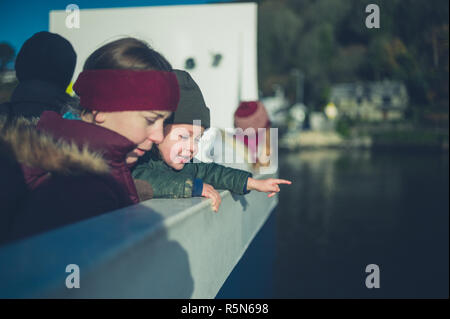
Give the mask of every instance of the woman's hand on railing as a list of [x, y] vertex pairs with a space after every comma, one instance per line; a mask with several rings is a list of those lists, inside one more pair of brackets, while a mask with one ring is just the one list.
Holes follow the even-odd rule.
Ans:
[[208, 198], [210, 198], [212, 201], [211, 205], [213, 210], [216, 212], [218, 212], [219, 207], [221, 203], [221, 199], [220, 195], [214, 187], [208, 184], [204, 183], [203, 182], [203, 187], [202, 196]]
[[279, 184], [288, 184], [288, 185], [292, 184], [292, 182], [288, 180], [271, 178], [267, 179], [259, 180], [249, 177], [247, 183], [247, 190], [255, 190], [261, 192], [265, 192], [270, 193], [267, 197], [272, 197], [277, 193], [280, 191]]

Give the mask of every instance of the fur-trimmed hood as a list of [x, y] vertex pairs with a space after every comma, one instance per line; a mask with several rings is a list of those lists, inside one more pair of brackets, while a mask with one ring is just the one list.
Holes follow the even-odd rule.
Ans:
[[105, 174], [109, 172], [109, 166], [100, 153], [93, 152], [86, 147], [79, 148], [76, 144], [66, 142], [62, 140], [56, 140], [47, 133], [36, 130], [35, 126], [37, 121], [27, 120], [23, 118], [19, 118], [12, 123], [7, 125], [5, 117], [0, 117], [0, 139], [9, 146], [13, 154], [10, 154], [21, 164], [30, 168], [52, 173], [57, 173], [67, 175], [76, 175], [83, 173]]
[[93, 124], [78, 120], [63, 119], [60, 114], [50, 111], [45, 111], [41, 115], [36, 125], [20, 119], [13, 125], [4, 128], [2, 134], [12, 146], [18, 162], [22, 164], [25, 181], [30, 189], [34, 189], [46, 180], [53, 173], [68, 175], [89, 174], [109, 174], [123, 187], [131, 200], [135, 203], [139, 202], [138, 194], [128, 166], [126, 162], [126, 155], [136, 147], [135, 144], [123, 136], [109, 129]]

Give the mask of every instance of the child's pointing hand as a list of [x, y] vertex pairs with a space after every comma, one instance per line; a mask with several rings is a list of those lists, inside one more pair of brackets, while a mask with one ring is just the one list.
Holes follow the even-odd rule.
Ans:
[[277, 193], [280, 191], [279, 184], [286, 184], [290, 185], [292, 182], [287, 180], [281, 179], [276, 179], [272, 178], [261, 180], [257, 180], [253, 178], [249, 177], [247, 183], [247, 190], [256, 190], [260, 192], [269, 192], [268, 197], [272, 197]]

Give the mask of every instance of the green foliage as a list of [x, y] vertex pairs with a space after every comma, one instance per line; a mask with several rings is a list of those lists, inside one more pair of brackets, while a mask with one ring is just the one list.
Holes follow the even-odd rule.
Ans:
[[7, 64], [13, 60], [15, 55], [15, 51], [14, 50], [9, 44], [5, 43], [0, 43], [0, 72], [4, 71], [6, 68]]
[[305, 92], [305, 101], [308, 106], [318, 109], [328, 100], [326, 94], [333, 83], [361, 81], [377, 81], [387, 79], [403, 81], [407, 86], [411, 104], [432, 109], [437, 112], [448, 112], [449, 61], [448, 46], [448, 17], [449, 0], [380, 0], [376, 2], [380, 8], [380, 29], [366, 29], [365, 20], [368, 14], [365, 10], [366, 6], [374, 1], [367, 0], [347, 0], [343, 1], [329, 0], [267, 0], [259, 1], [258, 56], [260, 84], [264, 94], [271, 94], [271, 84], [277, 81], [286, 87], [288, 96], [294, 96], [292, 91], [296, 87], [290, 83], [294, 80], [290, 73], [295, 68], [302, 70], [306, 75]]
[[349, 138], [351, 134], [351, 130], [354, 125], [354, 123], [351, 119], [344, 117], [339, 117], [336, 123], [336, 125], [335, 129], [338, 134], [345, 138]]
[[427, 147], [441, 147], [443, 143], [448, 142], [448, 133], [429, 131], [420, 130], [398, 131], [393, 130], [391, 131], [374, 134], [372, 136], [374, 144], [379, 145], [385, 146], [392, 145], [402, 146]]

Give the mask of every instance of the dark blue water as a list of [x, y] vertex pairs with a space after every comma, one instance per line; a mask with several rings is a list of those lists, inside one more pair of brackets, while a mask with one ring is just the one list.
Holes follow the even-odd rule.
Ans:
[[[277, 209], [258, 235], [219, 293], [217, 297], [270, 298], [410, 298], [449, 297], [449, 169], [448, 154], [424, 153], [396, 153], [361, 151], [343, 151], [325, 150], [280, 155], [280, 177], [290, 178], [294, 183], [290, 186], [282, 188]], [[367, 274], [365, 270], [368, 264], [377, 264], [380, 270], [380, 288], [368, 289], [365, 284]]]

